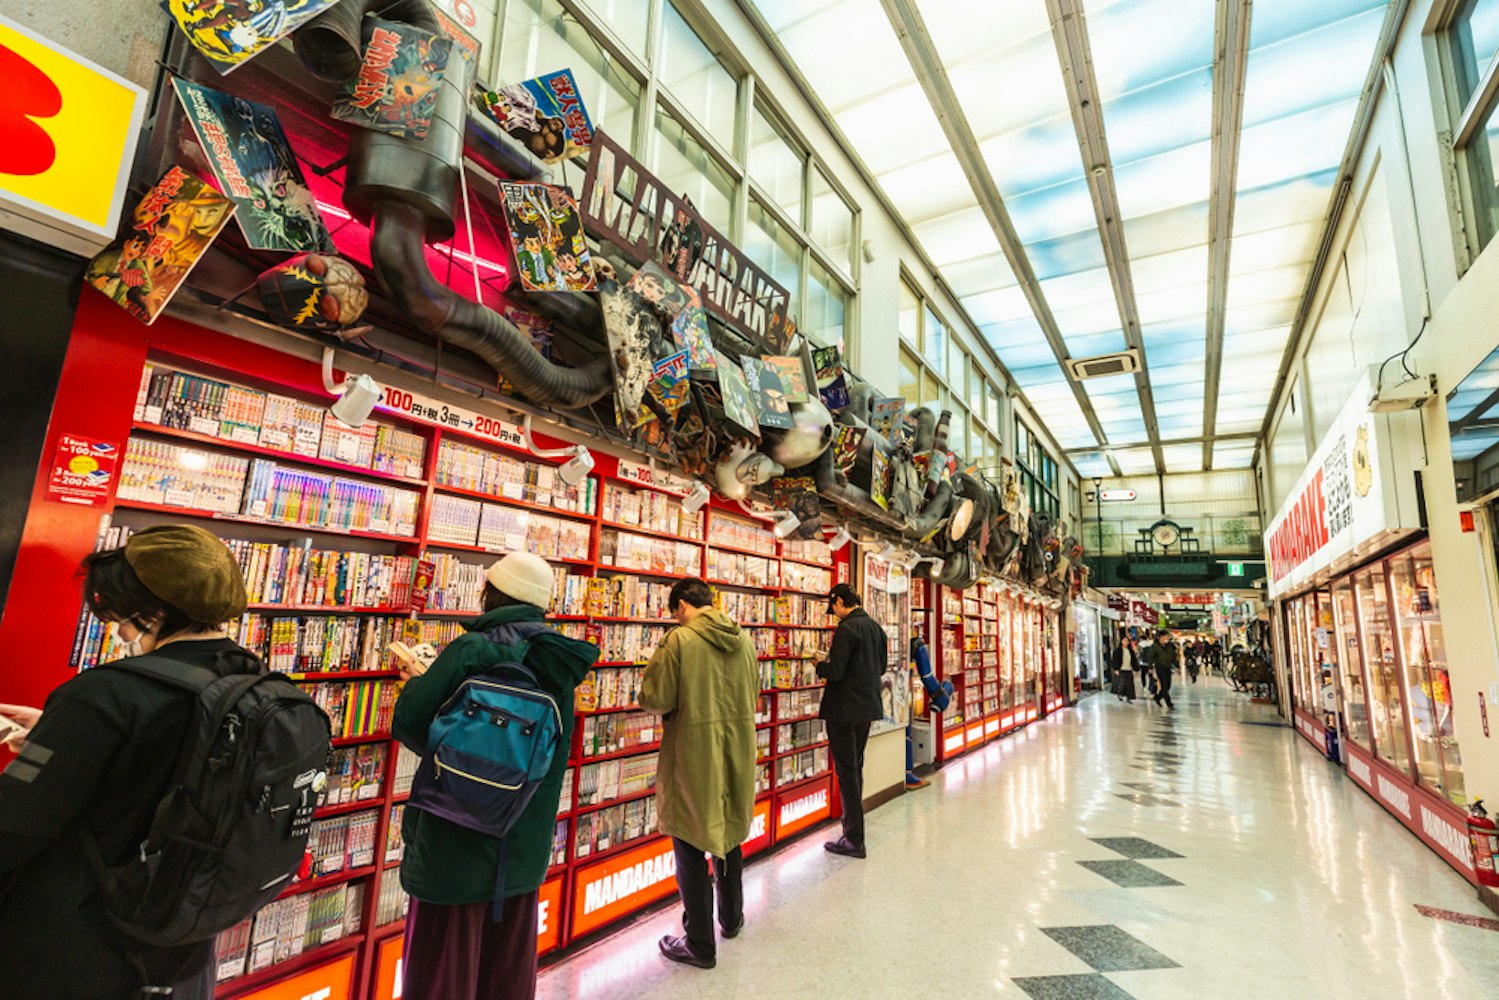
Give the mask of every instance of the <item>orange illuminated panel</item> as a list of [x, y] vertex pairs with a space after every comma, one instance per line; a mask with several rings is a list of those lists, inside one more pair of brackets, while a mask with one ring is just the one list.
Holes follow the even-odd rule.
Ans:
[[1001, 730], [1001, 722], [1000, 717], [996, 717], [986, 720], [984, 724], [984, 732], [986, 737], [990, 737], [998, 735]]
[[771, 841], [771, 800], [767, 798], [756, 803], [749, 834], [742, 846], [743, 856], [748, 857], [770, 846]]
[[561, 928], [563, 888], [561, 876], [546, 881], [540, 888], [538, 903], [538, 929], [537, 946], [539, 954], [544, 954], [558, 946], [561, 939]]
[[662, 839], [625, 852], [580, 870], [576, 873], [573, 890], [572, 938], [576, 939], [675, 891], [675, 859], [671, 839]]
[[775, 800], [775, 838], [778, 842], [831, 816], [832, 812], [831, 779], [825, 777], [817, 782], [802, 786], [789, 793], [778, 795]]
[[1038, 709], [1033, 705], [1026, 708], [1024, 717], [1024, 721], [1028, 722], [1033, 721], [1038, 717]]
[[115, 235], [146, 105], [144, 90], [7, 19], [0, 16], [0, 66], [4, 66], [5, 86], [0, 89], [0, 225], [87, 256], [106, 245]]
[[376, 952], [375, 983], [374, 1000], [400, 1000], [401, 996], [404, 946], [404, 934], [398, 934], [380, 943]]
[[349, 1000], [354, 972], [354, 954], [350, 953], [342, 958], [253, 992], [241, 996], [237, 1000]]
[[965, 730], [965, 738], [966, 746], [970, 748], [974, 747], [983, 742], [984, 734], [984, 727], [982, 721], [971, 725]]
[[964, 747], [964, 734], [960, 729], [945, 736], [944, 745], [944, 753], [951, 754], [961, 751]]
[[1016, 723], [1016, 716], [1014, 712], [1004, 714], [1001, 718], [1001, 731], [1007, 731], [1012, 728]]

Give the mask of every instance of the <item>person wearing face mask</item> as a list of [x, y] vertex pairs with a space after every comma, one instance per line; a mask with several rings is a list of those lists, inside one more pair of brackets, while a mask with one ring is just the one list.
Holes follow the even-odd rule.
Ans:
[[[194, 717], [195, 697], [189, 692], [107, 664], [83, 672], [54, 690], [41, 710], [0, 705], [0, 711], [30, 727], [19, 744], [19, 755], [0, 775], [0, 1000], [59, 1000], [85, 997], [103, 1000], [133, 1000], [142, 981], [175, 983], [173, 1000], [204, 1000], [213, 996], [213, 940], [179, 947], [138, 950], [113, 930], [107, 918], [98, 880], [83, 851], [83, 828], [90, 830], [107, 865], [120, 864], [139, 850], [170, 781], [184, 737]], [[114, 624], [131, 657], [149, 653], [225, 675], [263, 671], [260, 660], [227, 637], [221, 624], [244, 614], [246, 598], [240, 569], [223, 541], [202, 528], [163, 524], [136, 532], [122, 548], [91, 554], [83, 562], [84, 600], [93, 614]]]
[[[663, 715], [663, 735], [658, 761], [656, 796], [660, 832], [673, 837], [677, 880], [684, 909], [685, 936], [663, 936], [658, 947], [668, 960], [707, 969], [715, 966], [714, 897], [716, 889], [719, 928], [724, 938], [736, 938], [743, 926], [742, 845], [751, 828], [754, 810], [756, 761], [755, 713], [759, 686], [758, 658], [748, 634], [714, 605], [711, 588], [701, 579], [684, 579], [672, 586], [667, 605], [680, 626], [667, 635], [646, 667], [638, 699], [641, 708]], [[714, 878], [709, 877], [708, 856], [712, 857]]]

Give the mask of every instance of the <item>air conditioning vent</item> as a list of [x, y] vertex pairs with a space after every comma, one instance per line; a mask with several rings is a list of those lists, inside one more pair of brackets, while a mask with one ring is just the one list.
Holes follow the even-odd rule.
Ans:
[[1076, 380], [1082, 380], [1128, 374], [1140, 371], [1139, 354], [1135, 349], [1124, 352], [1081, 359], [1069, 359], [1066, 363], [1069, 371]]

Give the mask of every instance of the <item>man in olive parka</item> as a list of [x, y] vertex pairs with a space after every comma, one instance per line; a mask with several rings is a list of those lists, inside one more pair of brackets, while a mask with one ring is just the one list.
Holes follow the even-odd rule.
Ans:
[[[713, 894], [716, 881], [719, 923], [725, 938], [737, 936], [743, 924], [742, 849], [753, 819], [756, 763], [755, 711], [759, 690], [758, 658], [750, 638], [713, 604], [712, 590], [700, 579], [685, 579], [673, 586], [667, 605], [681, 626], [667, 635], [646, 668], [639, 697], [641, 708], [663, 714], [664, 729], [656, 781], [657, 808], [660, 830], [674, 839], [677, 879], [685, 911], [685, 937], [665, 936], [659, 944], [668, 959], [703, 968], [716, 965]], [[706, 859], [711, 854], [716, 878], [710, 882]]]

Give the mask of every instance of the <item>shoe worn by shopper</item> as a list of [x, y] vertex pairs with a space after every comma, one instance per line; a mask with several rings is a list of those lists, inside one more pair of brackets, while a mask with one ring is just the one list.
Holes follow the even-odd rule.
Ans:
[[845, 837], [841, 837], [836, 840], [825, 842], [824, 846], [825, 850], [831, 853], [849, 857], [862, 859], [867, 857], [865, 846], [855, 845]]
[[730, 939], [737, 938], [744, 928], [744, 921], [742, 918], [737, 925], [732, 928], [720, 928], [721, 934], [725, 939]]
[[929, 786], [931, 783], [929, 779], [922, 778], [913, 774], [907, 774], [905, 781], [905, 790], [915, 790]]
[[659, 942], [659, 950], [667, 958], [675, 962], [703, 969], [713, 969], [716, 965], [716, 958], [711, 956], [707, 957], [700, 956], [693, 952], [687, 942], [685, 936], [672, 936], [668, 935], [661, 938]]

